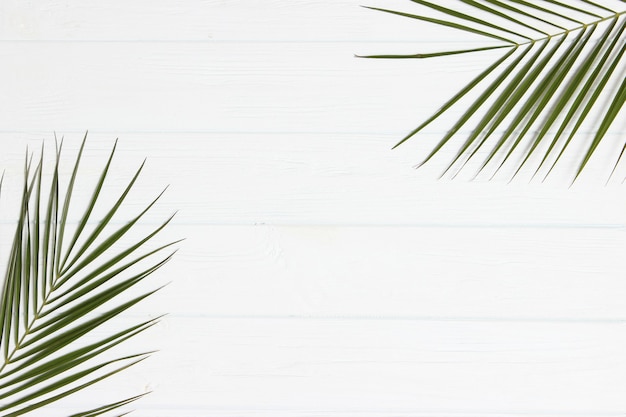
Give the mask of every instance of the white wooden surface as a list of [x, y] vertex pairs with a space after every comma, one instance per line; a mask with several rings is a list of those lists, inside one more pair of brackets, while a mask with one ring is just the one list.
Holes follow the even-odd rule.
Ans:
[[[147, 226], [177, 209], [181, 210], [166, 236], [186, 238], [174, 260], [154, 277], [155, 284], [172, 281], [168, 287], [127, 316], [130, 321], [169, 312], [163, 322], [129, 348], [158, 348], [161, 352], [125, 375], [51, 411], [53, 416], [102, 399], [155, 391], [135, 405], [135, 416], [341, 417], [474, 416], [617, 416], [626, 413], [626, 220], [626, 189], [616, 180], [605, 186], [602, 179], [614, 150], [622, 146], [626, 122], [621, 115], [587, 175], [571, 189], [560, 175], [546, 184], [434, 181], [441, 163], [416, 171], [411, 168], [425, 150], [416, 140], [392, 152], [390, 146], [481, 69], [487, 56], [420, 62], [357, 59], [354, 54], [437, 49], [459, 41], [453, 34], [360, 8], [360, 4], [405, 8], [407, 1], [305, 0], [61, 1], [0, 1], [0, 144], [0, 164], [7, 176], [2, 202], [0, 249], [6, 250], [13, 213], [10, 192], [18, 190], [25, 147], [52, 146], [53, 131], [64, 136], [68, 163], [86, 129], [91, 130], [84, 175], [94, 178], [115, 137], [121, 138], [112, 184], [113, 189], [147, 156], [146, 173], [130, 210], [170, 183], [168, 192]], [[422, 140], [435, 140], [440, 132], [433, 128]]]

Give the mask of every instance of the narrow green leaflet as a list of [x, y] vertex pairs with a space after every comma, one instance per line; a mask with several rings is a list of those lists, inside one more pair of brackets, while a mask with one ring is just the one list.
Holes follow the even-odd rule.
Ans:
[[[145, 396], [146, 394], [135, 396], [127, 399], [96, 408], [89, 411], [75, 414], [69, 417], [94, 417], [103, 415], [108, 412], [129, 404]], [[117, 416], [118, 417], [128, 414], [129, 413], [125, 413]]]
[[[572, 175], [575, 181], [584, 171], [599, 146], [611, 146], [619, 156], [607, 168], [611, 176], [622, 159], [624, 142], [607, 134], [624, 107], [626, 85], [623, 79], [626, 64], [622, 58], [626, 42], [626, 1], [621, 10], [616, 10], [601, 1], [575, 0], [568, 2], [557, 0], [455, 0], [443, 6], [424, 0], [407, 0], [407, 9], [412, 2], [422, 6], [423, 14], [372, 7], [368, 8], [459, 31], [481, 36], [493, 44], [424, 53], [364, 55], [365, 58], [410, 59], [445, 58], [454, 59], [473, 54], [505, 48], [506, 52], [423, 123], [404, 137], [394, 148], [415, 136], [452, 107], [463, 105], [467, 108], [417, 167], [421, 166], [440, 153], [466, 124], [474, 126], [444, 170], [444, 175], [454, 170], [453, 177], [464, 170], [468, 162], [482, 154], [486, 154], [473, 178], [478, 178], [489, 169], [491, 178], [506, 167], [512, 167], [513, 179], [522, 172], [522, 168], [529, 166], [534, 178], [543, 167], [550, 164], [546, 176], [550, 173], [567, 149], [576, 147], [584, 150]], [[592, 133], [578, 133], [583, 125]], [[464, 96], [474, 96], [473, 101], [461, 100]]]
[[505, 48], [509, 48], [509, 45], [499, 45], [501, 46], [496, 46], [477, 48], [462, 50], [446, 51], [442, 52], [428, 53], [422, 53], [407, 55], [374, 55], [362, 56], [356, 55], [357, 57], [364, 58], [387, 59], [391, 58], [404, 59], [420, 59], [436, 57], [450, 55], [455, 55], [489, 50]]
[[[147, 358], [151, 352], [116, 357], [115, 348], [153, 326], [159, 319], [154, 319], [119, 328], [104, 336], [99, 328], [160, 289], [145, 287], [147, 278], [170, 261], [175, 251], [170, 249], [176, 242], [151, 244], [171, 220], [171, 216], [151, 231], [138, 234], [137, 227], [160, 196], [150, 202], [132, 218], [120, 226], [116, 214], [135, 184], [142, 169], [142, 164], [118, 198], [114, 199], [102, 218], [94, 218], [95, 209], [111, 199], [102, 197], [116, 148], [115, 144], [86, 203], [77, 203], [81, 161], [85, 151], [86, 135], [75, 160], [68, 186], [62, 187], [59, 172], [62, 142], [56, 145], [56, 157], [51, 175], [46, 179], [43, 150], [40, 158], [35, 163], [27, 151], [19, 215], [0, 296], [0, 352], [0, 413], [4, 416], [37, 415], [37, 410], [72, 395], [122, 371]], [[122, 408], [144, 396], [143, 393], [108, 404], [93, 404], [93, 408], [73, 415], [78, 416], [117, 416], [127, 414]]]
[[[609, 179], [615, 174], [616, 169], [618, 165], [622, 160], [623, 159], [625, 154], [626, 154], [626, 143], [625, 143], [617, 159], [617, 161]], [[626, 177], [622, 180], [622, 184], [623, 183], [626, 181]]]
[[[457, 23], [453, 21], [444, 20], [432, 18], [406, 13], [399, 12], [391, 10], [374, 7], [366, 7], [366, 8], [406, 17], [414, 19], [428, 22], [443, 26], [445, 26], [467, 32], [480, 35], [502, 41], [509, 44], [513, 44], [514, 42], [491, 31], [480, 30], [466, 25]], [[511, 30], [510, 34], [521, 36]]]
[[626, 101], [626, 79], [624, 79], [618, 89], [612, 102], [609, 106], [608, 110], [605, 115], [587, 152], [584, 157], [577, 174], [577, 177], [586, 165], [602, 139], [617, 116], [617, 115]]

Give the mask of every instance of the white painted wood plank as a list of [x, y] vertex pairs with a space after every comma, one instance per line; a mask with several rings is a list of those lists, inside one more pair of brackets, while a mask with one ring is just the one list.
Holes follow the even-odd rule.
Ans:
[[622, 255], [626, 242], [625, 229], [457, 228], [383, 227], [298, 227], [254, 226], [250, 227], [183, 225], [174, 225], [169, 238], [186, 236], [174, 261], [159, 273], [164, 282], [172, 281], [163, 294], [137, 308], [137, 312], [158, 314], [165, 306], [171, 314], [208, 320], [223, 317], [290, 317], [302, 319], [332, 317], [395, 319], [455, 319], [505, 321], [530, 320], [560, 322], [610, 322], [626, 320], [626, 284], [623, 273], [626, 261]]
[[[34, 130], [63, 131], [76, 129], [142, 131], [280, 132], [286, 133], [307, 132], [394, 132], [399, 136], [414, 127], [420, 112], [431, 113], [439, 103], [423, 93], [429, 86], [436, 85], [441, 103], [485, 66], [477, 56], [471, 61], [457, 62], [444, 71], [432, 60], [418, 66], [429, 78], [415, 77], [417, 63], [408, 61], [371, 60], [355, 58], [354, 54], [364, 52], [358, 44], [256, 43], [213, 44], [193, 43], [30, 43], [8, 42], [0, 44], [0, 50], [6, 61], [0, 69], [0, 78], [12, 81], [2, 85], [0, 130]], [[454, 76], [455, 82], [444, 81]]]
[[[298, 40], [330, 40], [362, 38], [367, 34], [367, 21], [350, 16], [362, 18], [376, 14], [359, 8], [359, 2], [352, 0], [328, 1], [316, 1], [300, 0], [287, 2], [274, 0], [264, 2], [240, 0], [231, 1], [199, 0], [132, 2], [114, 1], [104, 3], [95, 1], [77, 2], [52, 0], [35, 5], [13, 1], [3, 2], [3, 29], [0, 35], [3, 39], [66, 39], [99, 40], [103, 39], [178, 40], [218, 41], [223, 40], [294, 40], [294, 34]], [[378, 36], [386, 36], [379, 31]]]
[[[180, 209], [179, 224], [283, 224], [370, 225], [582, 227], [597, 226], [610, 227], [624, 225], [623, 209], [626, 203], [626, 193], [621, 185], [599, 186], [603, 171], [591, 172], [572, 188], [566, 188], [567, 182], [558, 180], [542, 185], [528, 185], [521, 181], [510, 184], [433, 181], [437, 170], [416, 171], [411, 168], [413, 153], [398, 149], [393, 151], [388, 150], [389, 135], [282, 134], [156, 133], [122, 133], [111, 176], [111, 195], [122, 187], [146, 156], [148, 160], [144, 176], [134, 194], [133, 210], [153, 198], [166, 184], [170, 186], [157, 210], [163, 216]], [[50, 158], [53, 145], [51, 132], [29, 133], [2, 133], [3, 152], [0, 156], [0, 166], [6, 170], [4, 197], [19, 192], [26, 146], [38, 150], [45, 141]], [[85, 178], [83, 194], [89, 196], [89, 185], [97, 178], [114, 140], [113, 132], [92, 132], [90, 136], [82, 169]], [[63, 169], [68, 173], [83, 134], [71, 131], [66, 137]], [[11, 199], [2, 199], [2, 221], [12, 221], [16, 207], [10, 207]]]
[[[460, 36], [453, 30], [437, 30], [436, 26], [417, 22], [364, 9], [359, 6], [375, 6], [413, 13], [427, 9], [406, 0], [270, 0], [262, 2], [254, 0], [150, 0], [127, 2], [121, 0], [99, 1], [44, 0], [35, 3], [6, 0], [1, 3], [0, 40], [182, 40], [213, 41], [322, 41], [369, 40], [430, 41]], [[607, 4], [619, 10], [621, 6], [620, 0], [604, 0], [602, 4]], [[465, 5], [450, 1], [441, 5], [462, 9]], [[462, 34], [463, 39], [470, 40], [472, 35]], [[429, 36], [424, 37], [424, 28], [428, 28]]]
[[[137, 416], [303, 416], [438, 416], [521, 415], [538, 416], [591, 415], [598, 416], [617, 416], [626, 406], [624, 397], [626, 364], [623, 353], [626, 346], [623, 324], [503, 323], [456, 321], [389, 321], [337, 319], [295, 320], [289, 318], [271, 319], [202, 319], [171, 316], [148, 336], [162, 351], [125, 377], [110, 383], [113, 392], [139, 393], [152, 388], [155, 392], [134, 406]], [[73, 403], [93, 404], [94, 398], [84, 398]]]
[[[110, 40], [173, 41], [188, 40], [210, 42], [252, 41], [256, 42], [295, 41], [330, 42], [345, 41], [425, 41], [417, 24], [407, 19], [386, 17], [381, 13], [363, 9], [361, 5], [395, 7], [411, 10], [417, 7], [404, 1], [379, 1], [338, 0], [334, 1], [304, 0], [285, 1], [275, 0], [260, 2], [252, 0], [184, 0], [180, 1], [164, 0], [127, 2], [115, 0], [104, 3], [95, 1], [70, 1], [48, 0], [34, 4], [10, 0], [2, 3], [2, 25], [0, 31], [0, 40]], [[434, 25], [429, 25], [435, 36], [427, 40], [449, 38], [454, 35], [449, 31], [437, 31]]]
[[[224, 317], [290, 317], [303, 319], [333, 317], [392, 319], [442, 319], [507, 321], [596, 322], [626, 321], [626, 285], [623, 274], [626, 264], [622, 255], [626, 242], [624, 229], [461, 228], [381, 227], [308, 227], [179, 225], [175, 221], [172, 228], [147, 246], [153, 247], [181, 237], [186, 237], [173, 261], [160, 270], [151, 288], [170, 283], [163, 294], [136, 307], [136, 315], [168, 313], [179, 316], [210, 319]], [[10, 244], [9, 239], [3, 239], [1, 247], [3, 263]], [[125, 241], [136, 241], [142, 234], [136, 233]], [[138, 231], [147, 232], [155, 226], [146, 227]]]

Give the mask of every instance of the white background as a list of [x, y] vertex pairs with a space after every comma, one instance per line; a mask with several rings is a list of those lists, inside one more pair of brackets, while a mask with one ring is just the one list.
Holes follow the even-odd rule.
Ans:
[[43, 141], [51, 154], [54, 134], [65, 136], [66, 172], [86, 130], [90, 131], [82, 178], [94, 181], [116, 137], [120, 139], [110, 187], [117, 190], [146, 156], [148, 160], [142, 181], [128, 210], [129, 216], [168, 183], [171, 187], [145, 224], [147, 228], [176, 210], [180, 211], [162, 240], [186, 237], [173, 261], [153, 277], [154, 285], [171, 284], [125, 317], [133, 321], [170, 313], [158, 326], [129, 344], [129, 350], [160, 349], [152, 358], [87, 394], [50, 409], [52, 415], [151, 390], [152, 394], [133, 405], [136, 416], [364, 416], [617, 416], [626, 413], [626, 238], [624, 166], [613, 181], [603, 184], [616, 150], [622, 147], [626, 126], [622, 112], [586, 175], [570, 189], [565, 169], [549, 182], [436, 180], [446, 158], [415, 171], [412, 167], [435, 140], [445, 131], [445, 122], [392, 152], [390, 147], [498, 56], [498, 52], [424, 61], [358, 59], [354, 54], [409, 53], [445, 49], [472, 41], [456, 33], [358, 7], [363, 4], [410, 10], [409, 1], [306, 0], [21, 1], [0, 1], [0, 166], [7, 173], [2, 198], [2, 251], [6, 253], [13, 219], [11, 192], [18, 192], [25, 148], [38, 149]]

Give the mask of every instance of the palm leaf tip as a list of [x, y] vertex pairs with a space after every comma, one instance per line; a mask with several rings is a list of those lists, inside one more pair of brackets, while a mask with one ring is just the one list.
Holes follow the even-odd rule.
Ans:
[[[153, 326], [161, 317], [115, 330], [114, 319], [161, 288], [145, 289], [146, 279], [169, 261], [176, 250], [170, 250], [177, 241], [149, 248], [150, 242], [171, 221], [171, 217], [149, 233], [140, 234], [130, 243], [125, 242], [137, 231], [141, 219], [158, 198], [148, 204], [141, 214], [120, 228], [112, 219], [135, 183], [140, 169], [119, 198], [110, 200], [102, 196], [114, 151], [110, 155], [83, 212], [73, 221], [80, 196], [74, 184], [81, 175], [79, 168], [86, 142], [86, 135], [79, 150], [67, 188], [62, 190], [60, 184], [61, 142], [56, 143], [56, 153], [49, 181], [44, 181], [43, 152], [36, 165], [32, 153], [27, 151], [19, 216], [0, 296], [0, 412], [5, 416], [29, 415], [60, 400], [67, 398], [142, 361], [153, 352], [116, 357], [115, 352], [118, 347]], [[75, 416], [111, 416], [144, 394], [126, 399], [98, 406]], [[94, 218], [95, 208], [108, 205], [111, 200], [114, 204], [101, 219]], [[101, 336], [104, 323], [112, 333], [108, 336]], [[159, 256], [163, 251], [170, 251], [168, 255]]]
[[[467, 135], [443, 173], [454, 172], [453, 177], [471, 166], [479, 166], [473, 178], [479, 178], [486, 172], [492, 178], [501, 171], [512, 172], [511, 179], [527, 171], [534, 179], [541, 170], [542, 176], [549, 176], [563, 154], [578, 161], [569, 175], [575, 182], [585, 170], [601, 145], [620, 155], [606, 167], [612, 176], [623, 157], [623, 140], [616, 136], [607, 134], [623, 110], [626, 99], [623, 82], [626, 71], [626, 61], [623, 57], [626, 47], [626, 8], [616, 6], [616, 1], [548, 0], [541, 3], [519, 0], [504, 2], [500, 0], [460, 0], [464, 9], [454, 10], [423, 0], [408, 0], [407, 4], [415, 3], [421, 6], [422, 14], [373, 7], [369, 9], [465, 32], [484, 35], [492, 40], [491, 45], [422, 54], [383, 54], [362, 56], [379, 59], [430, 59], [449, 55], [472, 54], [491, 49], [504, 48], [504, 53], [485, 71], [471, 81], [427, 120], [403, 138], [394, 148], [412, 138], [453, 107], [466, 105], [467, 109], [423, 161], [420, 166], [454, 146], [451, 138]], [[575, 149], [583, 149], [578, 157], [573, 153]]]

